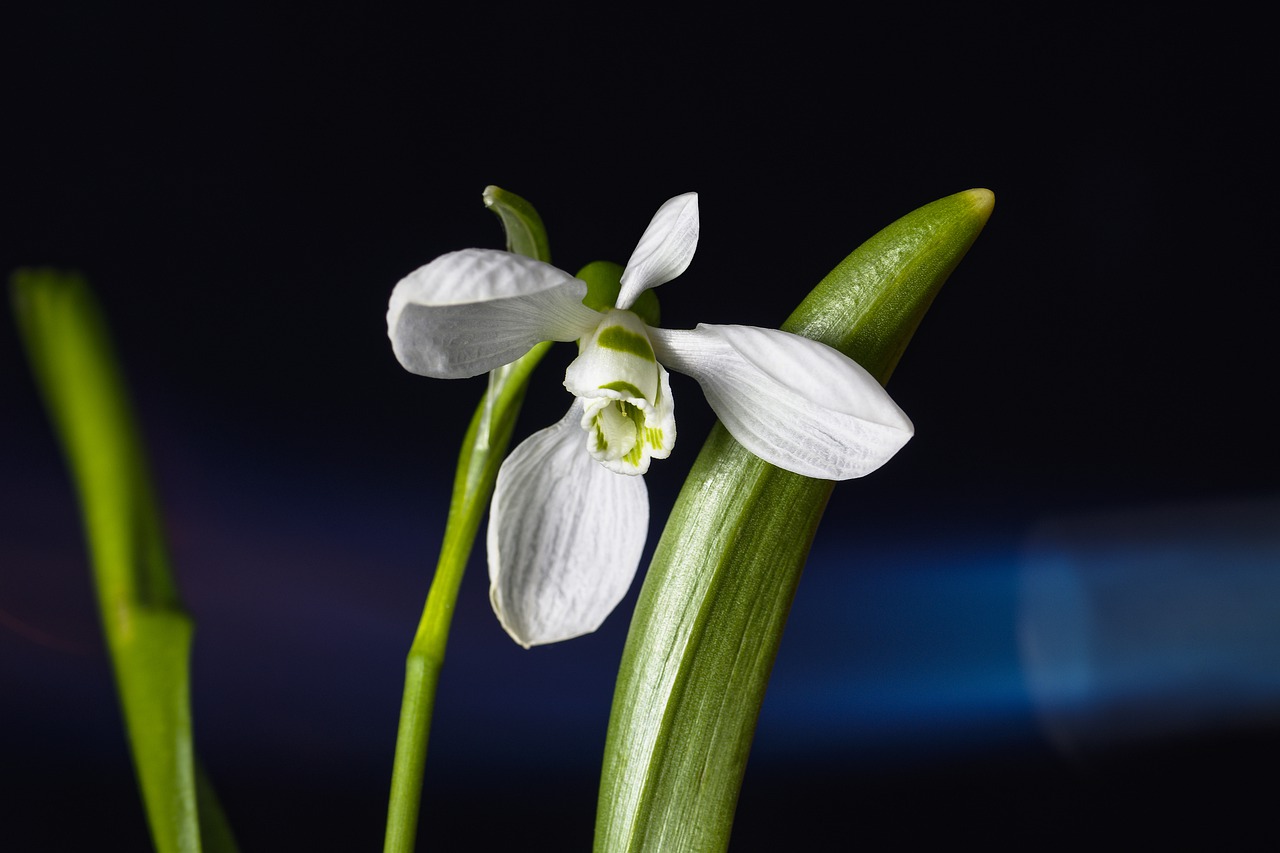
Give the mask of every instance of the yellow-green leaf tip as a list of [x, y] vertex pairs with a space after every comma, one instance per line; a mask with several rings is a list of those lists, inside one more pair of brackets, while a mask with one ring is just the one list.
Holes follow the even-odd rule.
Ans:
[[988, 218], [993, 210], [995, 201], [995, 195], [991, 190], [984, 188], [976, 188], [965, 191], [971, 200], [974, 210], [985, 218]]

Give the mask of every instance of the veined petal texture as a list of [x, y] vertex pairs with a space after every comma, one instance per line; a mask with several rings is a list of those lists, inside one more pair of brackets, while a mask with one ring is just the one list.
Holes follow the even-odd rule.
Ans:
[[452, 379], [477, 375], [518, 359], [534, 345], [545, 340], [572, 341], [591, 330], [602, 316], [581, 304], [587, 285], [557, 267], [522, 256], [493, 250], [471, 249], [445, 254], [399, 281], [392, 293], [387, 317], [388, 331], [396, 357], [407, 370], [424, 376]]
[[697, 193], [686, 193], [670, 199], [661, 206], [642, 235], [623, 272], [616, 307], [628, 310], [643, 291], [670, 281], [684, 272], [688, 267], [696, 251], [700, 225]]
[[670, 368], [689, 375], [699, 382], [713, 410], [733, 436], [751, 452], [777, 466], [810, 477], [843, 481], [868, 474], [887, 462], [913, 435], [913, 424], [868, 372], [832, 347], [799, 336], [775, 330], [743, 326], [700, 325], [693, 331], [650, 330], [650, 338], [659, 360]]
[[564, 418], [553, 426], [536, 433], [517, 447], [500, 468], [491, 508], [487, 540], [491, 603], [505, 631], [524, 648], [564, 640], [594, 631], [623, 598], [635, 575], [648, 531], [648, 496], [643, 477], [612, 473], [593, 460], [586, 450], [587, 435], [580, 425], [584, 404], [576, 400]]

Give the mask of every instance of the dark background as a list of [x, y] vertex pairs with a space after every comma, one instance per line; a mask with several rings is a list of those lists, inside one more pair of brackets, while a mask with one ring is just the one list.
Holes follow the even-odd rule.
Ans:
[[[0, 266], [55, 265], [88, 275], [112, 324], [149, 443], [183, 594], [197, 621], [193, 698], [197, 741], [245, 849], [376, 849], [381, 839], [404, 658], [434, 566], [457, 445], [483, 383], [430, 381], [401, 371], [385, 338], [386, 299], [398, 278], [445, 251], [503, 240], [479, 194], [492, 183], [532, 200], [548, 225], [555, 261], [571, 270], [598, 258], [625, 261], [654, 209], [677, 192], [699, 191], [703, 235], [691, 270], [661, 292], [665, 326], [713, 322], [775, 326], [830, 268], [880, 227], [935, 198], [980, 185], [996, 192], [994, 216], [935, 304], [889, 386], [918, 435], [884, 471], [837, 488], [791, 617], [742, 792], [734, 850], [969, 840], [993, 848], [1276, 834], [1253, 778], [1274, 768], [1280, 692], [1267, 625], [1280, 624], [1280, 585], [1269, 579], [1275, 550], [1273, 133], [1257, 119], [1274, 108], [1258, 79], [1260, 22], [1217, 8], [1034, 11], [1018, 3], [817, 12], [794, 5], [708, 14], [675, 7], [562, 12], [539, 5], [382, 11], [320, 3], [301, 13], [204, 3], [134, 13], [65, 2], [10, 16], [3, 30]], [[76, 504], [6, 311], [0, 333], [0, 845], [10, 849], [138, 849], [147, 843], [84, 562]], [[482, 555], [475, 557], [460, 597], [432, 735], [421, 836], [440, 849], [584, 849], [589, 843], [602, 738], [633, 593], [597, 635], [526, 653], [508, 641], [489, 612]], [[1035, 570], [1046, 553], [1063, 558], [1096, 603], [1122, 585], [1135, 612], [1094, 613], [1081, 629], [1101, 673], [1120, 642], [1098, 626], [1140, 623], [1150, 597], [1128, 569], [1189, 562], [1197, 581], [1172, 605], [1174, 644], [1126, 644], [1124, 663], [1065, 712], [1035, 670]], [[693, 382], [676, 377], [681, 445], [647, 477], [658, 525], [712, 420]], [[538, 372], [518, 434], [552, 423], [570, 402], [556, 377], [571, 355], [564, 347]], [[1240, 565], [1252, 571], [1248, 596], [1233, 584]]]

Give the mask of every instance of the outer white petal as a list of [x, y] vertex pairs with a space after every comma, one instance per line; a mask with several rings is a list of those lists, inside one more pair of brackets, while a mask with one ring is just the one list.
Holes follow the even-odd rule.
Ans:
[[471, 249], [443, 255], [400, 281], [393, 290], [387, 315], [388, 333], [397, 359], [408, 371], [436, 378], [460, 378], [477, 375], [519, 358], [534, 345], [545, 340], [573, 341], [598, 324], [600, 315], [580, 304], [587, 285], [557, 267], [519, 255], [491, 250]]
[[491, 603], [506, 632], [524, 647], [560, 641], [595, 631], [623, 597], [634, 579], [648, 530], [648, 493], [642, 477], [611, 473], [587, 455], [586, 434], [580, 426], [584, 405], [577, 400], [559, 423], [532, 435], [504, 461], [497, 479], [487, 538]]
[[688, 267], [696, 251], [699, 233], [699, 214], [697, 193], [687, 193], [668, 200], [659, 209], [651, 221], [626, 265], [621, 278], [621, 285], [616, 307], [627, 310], [643, 291], [670, 281], [684, 272]]
[[911, 423], [871, 374], [835, 349], [808, 339], [780, 331], [742, 326], [699, 325], [695, 331], [649, 330], [658, 359], [672, 369], [691, 375], [702, 387], [710, 405], [733, 436], [750, 451], [777, 466], [811, 477], [840, 480], [863, 476], [883, 465], [909, 440], [914, 431]]

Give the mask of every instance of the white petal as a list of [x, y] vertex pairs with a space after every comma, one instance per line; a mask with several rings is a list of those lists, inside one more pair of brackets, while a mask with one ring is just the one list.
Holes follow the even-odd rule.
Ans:
[[640, 396], [652, 402], [656, 400], [659, 386], [658, 366], [648, 339], [648, 328], [635, 313], [615, 309], [606, 313], [597, 327], [588, 335], [581, 337], [579, 356], [567, 368], [564, 384], [568, 391], [578, 397], [601, 396], [598, 390], [610, 388], [620, 390], [631, 389], [632, 393], [607, 395], [619, 399], [632, 396]]
[[670, 454], [675, 438], [674, 405], [667, 371], [656, 361], [644, 322], [632, 312], [616, 309], [607, 312], [596, 330], [581, 339], [579, 356], [566, 369], [564, 387], [584, 402], [583, 427], [588, 433], [588, 451], [595, 460], [610, 470], [622, 474], [641, 475], [647, 472], [651, 458], [666, 458]]
[[658, 359], [672, 369], [692, 375], [702, 387], [710, 405], [732, 435], [751, 452], [773, 464], [800, 474], [823, 479], [844, 480], [869, 474], [889, 460], [913, 435], [912, 423], [869, 372], [831, 347], [781, 331], [742, 326], [699, 325], [695, 331], [649, 330]]
[[625, 595], [637, 570], [648, 529], [648, 499], [643, 477], [614, 474], [591, 459], [586, 450], [586, 434], [580, 427], [583, 405], [577, 400], [560, 422], [529, 437], [504, 461], [497, 478], [487, 537], [491, 603], [505, 631], [524, 647], [560, 641], [595, 631]]
[[602, 389], [598, 395], [589, 395], [578, 398], [585, 405], [581, 424], [588, 437], [587, 446], [588, 452], [596, 462], [614, 473], [635, 476], [647, 473], [652, 459], [666, 459], [671, 453], [677, 436], [669, 373], [662, 365], [657, 364], [659, 390], [652, 403], [643, 398], [630, 397], [616, 391]]
[[699, 233], [699, 216], [697, 193], [687, 193], [668, 200], [662, 205], [651, 221], [626, 265], [621, 281], [621, 286], [616, 308], [629, 309], [641, 292], [672, 280], [687, 269], [696, 251]]
[[461, 378], [480, 374], [515, 360], [544, 340], [571, 341], [588, 332], [600, 319], [600, 315], [580, 303], [586, 291], [585, 283], [551, 265], [515, 254], [491, 250], [471, 249], [445, 254], [399, 281], [391, 296], [387, 318], [389, 336], [397, 359], [409, 371], [436, 378]]

